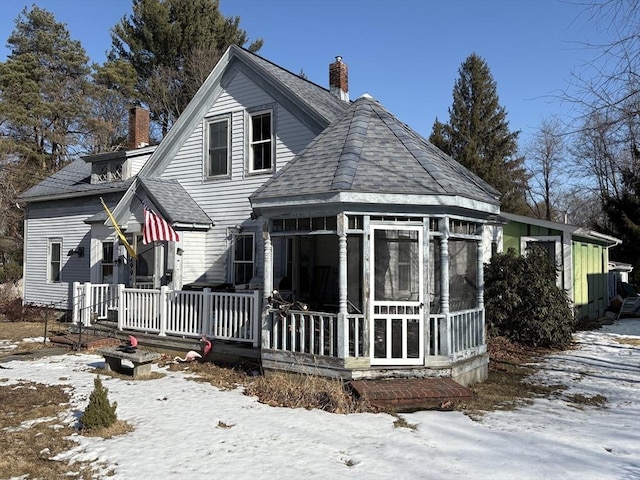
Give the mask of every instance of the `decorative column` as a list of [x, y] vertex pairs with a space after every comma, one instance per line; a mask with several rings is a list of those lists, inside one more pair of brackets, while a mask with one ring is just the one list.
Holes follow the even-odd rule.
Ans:
[[346, 232], [347, 220], [345, 213], [340, 213], [337, 217], [338, 249], [339, 269], [339, 288], [338, 335], [338, 357], [343, 359], [347, 357], [349, 353], [349, 329], [347, 303], [348, 291], [347, 280], [347, 236]]
[[448, 355], [452, 352], [452, 347], [451, 341], [452, 335], [449, 302], [450, 297], [449, 286], [449, 256], [448, 241], [450, 233], [449, 228], [449, 217], [445, 217], [440, 222], [440, 230], [442, 234], [440, 241], [441, 265], [440, 280], [441, 278], [441, 311], [445, 318], [445, 323], [439, 326], [439, 341], [442, 350], [441, 354]]
[[269, 312], [269, 299], [273, 290], [273, 262], [272, 243], [269, 230], [269, 221], [265, 220], [263, 227], [263, 244], [264, 254], [263, 277], [263, 297], [262, 320], [262, 337], [261, 342], [262, 348], [271, 348], [271, 334], [272, 330], [271, 315]]

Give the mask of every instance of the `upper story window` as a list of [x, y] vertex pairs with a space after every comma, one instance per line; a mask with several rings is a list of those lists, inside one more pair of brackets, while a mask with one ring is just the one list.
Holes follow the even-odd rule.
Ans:
[[113, 161], [111, 162], [98, 162], [93, 164], [92, 183], [104, 183], [123, 180], [123, 176], [124, 166], [122, 161]]
[[229, 117], [219, 118], [209, 121], [207, 125], [207, 157], [206, 175], [209, 177], [228, 176], [229, 172], [230, 133], [229, 122]]
[[269, 111], [263, 111], [251, 114], [250, 120], [249, 137], [249, 172], [258, 172], [271, 171], [273, 166], [273, 134], [272, 113]]

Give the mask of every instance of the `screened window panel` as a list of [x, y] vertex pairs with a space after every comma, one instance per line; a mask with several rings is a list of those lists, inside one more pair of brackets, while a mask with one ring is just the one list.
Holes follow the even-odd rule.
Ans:
[[449, 240], [449, 303], [450, 311], [457, 311], [471, 309], [477, 307], [477, 242], [470, 240], [459, 240]]

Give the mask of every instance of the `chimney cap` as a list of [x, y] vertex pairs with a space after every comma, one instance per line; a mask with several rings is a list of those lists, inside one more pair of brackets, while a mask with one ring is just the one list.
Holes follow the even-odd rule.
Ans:
[[339, 55], [335, 57], [335, 58], [337, 62], [341, 62], [342, 60], [342, 56]]

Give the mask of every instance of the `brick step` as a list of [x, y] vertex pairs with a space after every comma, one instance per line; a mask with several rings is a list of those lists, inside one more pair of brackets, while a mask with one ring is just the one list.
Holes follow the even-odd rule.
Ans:
[[350, 382], [351, 387], [358, 396], [378, 408], [399, 412], [408, 412], [427, 409], [450, 410], [457, 404], [470, 400], [473, 396], [472, 390], [463, 386], [449, 378], [410, 378], [402, 379], [355, 380]]

